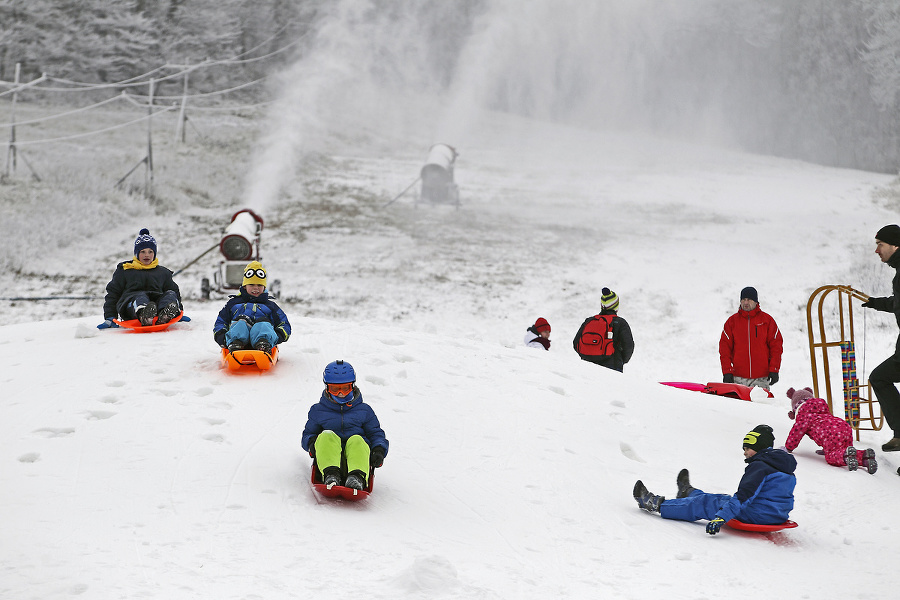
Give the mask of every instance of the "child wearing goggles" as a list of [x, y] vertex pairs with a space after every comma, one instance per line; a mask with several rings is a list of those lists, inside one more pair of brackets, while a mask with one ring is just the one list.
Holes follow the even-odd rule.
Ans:
[[311, 406], [301, 440], [302, 447], [315, 461], [323, 481], [328, 488], [339, 485], [359, 490], [367, 489], [370, 469], [381, 466], [388, 451], [389, 443], [374, 411], [370, 405], [364, 403], [360, 390], [355, 386], [356, 376], [354, 368], [348, 363], [338, 359], [326, 366], [323, 377], [326, 387], [317, 403]]

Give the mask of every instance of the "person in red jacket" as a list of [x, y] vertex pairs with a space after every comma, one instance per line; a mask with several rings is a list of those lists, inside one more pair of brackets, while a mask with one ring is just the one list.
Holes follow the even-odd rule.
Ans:
[[783, 338], [774, 319], [759, 308], [757, 289], [747, 286], [741, 292], [740, 309], [726, 320], [720, 339], [719, 350], [724, 382], [760, 387], [767, 390], [778, 381], [783, 348]]

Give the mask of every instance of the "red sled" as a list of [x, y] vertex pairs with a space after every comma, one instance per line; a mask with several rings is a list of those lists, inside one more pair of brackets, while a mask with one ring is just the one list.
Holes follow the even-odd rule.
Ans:
[[359, 490], [342, 486], [334, 485], [329, 488], [324, 484], [316, 464], [314, 460], [312, 464], [311, 483], [314, 489], [325, 497], [335, 497], [344, 499], [350, 501], [358, 501], [367, 497], [373, 491], [374, 477], [374, 469], [370, 468], [368, 479], [368, 487], [364, 490]]
[[766, 533], [779, 531], [785, 529], [798, 527], [798, 523], [788, 520], [780, 524], [772, 524], [768, 525], [760, 524], [746, 523], [735, 519], [731, 519], [725, 524], [730, 527], [739, 530]]
[[[660, 382], [661, 384], [678, 388], [710, 394], [738, 399], [748, 401], [752, 401], [751, 394], [752, 387], [734, 383], [709, 382], [705, 384], [686, 382]], [[758, 388], [766, 392], [769, 398], [775, 397], [770, 391]]]
[[162, 324], [157, 324], [158, 317], [154, 317], [153, 324], [146, 326], [141, 325], [140, 319], [124, 320], [126, 321], [113, 320], [118, 326], [125, 328], [134, 333], [150, 333], [165, 330], [173, 324], [181, 320], [183, 315], [183, 310], [178, 315], [171, 320]]
[[277, 346], [272, 348], [271, 354], [258, 350], [236, 350], [230, 353], [227, 348], [222, 348], [222, 355], [224, 363], [228, 370], [232, 372], [252, 370], [253, 371], [268, 371], [277, 362], [278, 350]]

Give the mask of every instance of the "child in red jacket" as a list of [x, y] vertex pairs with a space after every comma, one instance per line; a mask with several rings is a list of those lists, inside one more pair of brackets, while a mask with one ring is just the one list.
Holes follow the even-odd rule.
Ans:
[[798, 390], [791, 388], [787, 391], [787, 397], [791, 399], [792, 409], [787, 415], [795, 421], [785, 443], [785, 450], [792, 452], [806, 434], [823, 449], [817, 453], [823, 454], [829, 464], [840, 467], [846, 466], [850, 471], [857, 470], [861, 466], [871, 474], [876, 472], [877, 466], [874, 451], [870, 448], [863, 450], [853, 447], [853, 434], [851, 426], [844, 420], [832, 415], [825, 400], [813, 397], [812, 389], [808, 387]]

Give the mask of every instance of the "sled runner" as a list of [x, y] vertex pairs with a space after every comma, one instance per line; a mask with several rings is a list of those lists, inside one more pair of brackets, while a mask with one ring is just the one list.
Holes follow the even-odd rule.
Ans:
[[278, 350], [277, 346], [272, 348], [271, 354], [258, 350], [236, 350], [230, 353], [227, 348], [222, 348], [222, 356], [225, 364], [229, 371], [237, 371], [255, 368], [260, 371], [267, 371], [277, 362]]
[[183, 310], [178, 315], [168, 322], [163, 324], [157, 324], [158, 317], [154, 317], [153, 325], [143, 326], [139, 319], [125, 320], [126, 321], [113, 320], [116, 324], [133, 332], [138, 333], [147, 333], [161, 331], [166, 329], [175, 323], [182, 320], [189, 321], [190, 319], [183, 316]]
[[752, 401], [751, 390], [756, 389], [766, 393], [769, 398], [775, 397], [772, 393], [762, 388], [754, 388], [734, 383], [730, 383], [710, 382], [706, 384], [693, 383], [689, 382], [660, 382], [661, 384], [678, 388], [683, 389], [721, 396], [729, 397], [748, 401]]
[[326, 497], [336, 497], [351, 501], [358, 501], [367, 497], [373, 491], [374, 477], [374, 469], [370, 468], [368, 479], [368, 487], [364, 490], [358, 490], [342, 486], [334, 485], [330, 489], [324, 484], [316, 464], [314, 460], [312, 464], [311, 483], [315, 491]]
[[725, 524], [732, 528], [745, 531], [766, 533], [779, 531], [785, 529], [798, 527], [798, 523], [788, 520], [780, 524], [769, 525], [746, 523], [736, 519], [732, 519]]

